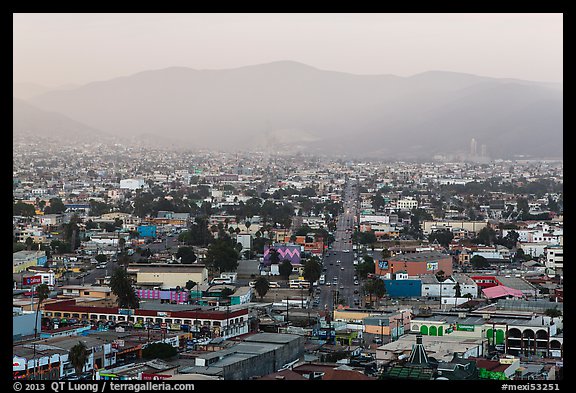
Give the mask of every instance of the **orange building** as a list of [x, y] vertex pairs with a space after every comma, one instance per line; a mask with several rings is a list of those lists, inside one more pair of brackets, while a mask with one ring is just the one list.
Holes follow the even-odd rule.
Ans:
[[391, 257], [387, 260], [375, 260], [375, 275], [384, 275], [404, 271], [410, 276], [415, 276], [423, 274], [434, 274], [442, 270], [446, 276], [452, 275], [452, 258], [450, 255], [441, 253], [436, 251], [425, 252], [406, 254], [401, 254]]
[[[296, 236], [294, 241], [291, 242], [304, 247], [304, 251], [307, 252], [318, 255], [322, 254], [324, 247], [324, 242], [322, 236], [315, 236], [310, 235], [306, 236]], [[290, 236], [286, 236], [284, 239], [284, 243], [290, 243]]]

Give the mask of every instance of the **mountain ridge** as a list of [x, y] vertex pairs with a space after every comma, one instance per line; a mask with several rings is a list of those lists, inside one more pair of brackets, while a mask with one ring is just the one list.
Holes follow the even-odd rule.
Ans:
[[[62, 113], [72, 119], [108, 133], [133, 137], [143, 133], [171, 137], [188, 142], [189, 147], [232, 149], [247, 149], [258, 140], [260, 145], [272, 149], [281, 138], [284, 151], [290, 144], [290, 137], [270, 138], [270, 130], [289, 134], [294, 129], [292, 145], [324, 146], [327, 153], [361, 155], [388, 149], [400, 157], [404, 151], [424, 156], [441, 153], [444, 145], [449, 152], [465, 152], [473, 135], [466, 129], [470, 128], [486, 137], [477, 143], [487, 145], [488, 151], [506, 157], [524, 149], [534, 151], [528, 142], [533, 134], [539, 132], [551, 136], [543, 155], [550, 155], [562, 149], [562, 107], [562, 90], [553, 88], [547, 83], [487, 77], [448, 71], [430, 71], [407, 77], [388, 75], [359, 75], [323, 70], [293, 61], [279, 61], [270, 63], [219, 70], [199, 70], [179, 66], [147, 71], [88, 84], [64, 91], [48, 92], [30, 99], [31, 103], [41, 109]], [[526, 143], [518, 142], [516, 147], [502, 148], [499, 141], [508, 131], [492, 121], [492, 113], [507, 112], [511, 115], [506, 124], [518, 135], [526, 131]], [[522, 118], [515, 108], [529, 106], [545, 120], [537, 129]], [[428, 144], [417, 148], [419, 139], [428, 140]], [[395, 149], [388, 146], [390, 138], [394, 138]], [[557, 105], [539, 105], [546, 100]], [[472, 128], [466, 119], [474, 119], [475, 123]], [[454, 124], [450, 116], [461, 121]]]

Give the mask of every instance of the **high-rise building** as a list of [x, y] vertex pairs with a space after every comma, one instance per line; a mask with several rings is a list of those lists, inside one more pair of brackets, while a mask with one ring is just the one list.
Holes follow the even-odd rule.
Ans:
[[476, 138], [472, 138], [470, 144], [470, 156], [475, 157], [477, 154], [477, 143], [475, 139]]
[[486, 146], [487, 145], [483, 144], [481, 146], [481, 157], [486, 157]]

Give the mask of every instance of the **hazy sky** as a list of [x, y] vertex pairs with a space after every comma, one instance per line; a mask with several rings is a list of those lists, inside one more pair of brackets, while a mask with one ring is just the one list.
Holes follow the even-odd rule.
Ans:
[[486, 76], [555, 82], [563, 82], [563, 15], [558, 13], [540, 14], [511, 13], [501, 14], [254, 14], [106, 14], [97, 13], [77, 14], [30, 14], [13, 15], [13, 82], [32, 82], [52, 87], [67, 84], [80, 84], [127, 75], [146, 70], [183, 66], [198, 69], [222, 69], [281, 60], [294, 60], [322, 69], [361, 74], [389, 74], [407, 76], [430, 70], [456, 71]]

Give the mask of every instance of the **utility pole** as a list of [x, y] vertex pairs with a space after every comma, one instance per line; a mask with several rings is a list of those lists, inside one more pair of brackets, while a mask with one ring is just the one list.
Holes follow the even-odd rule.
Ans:
[[289, 298], [287, 295], [286, 300], [286, 326], [288, 326], [289, 322]]

